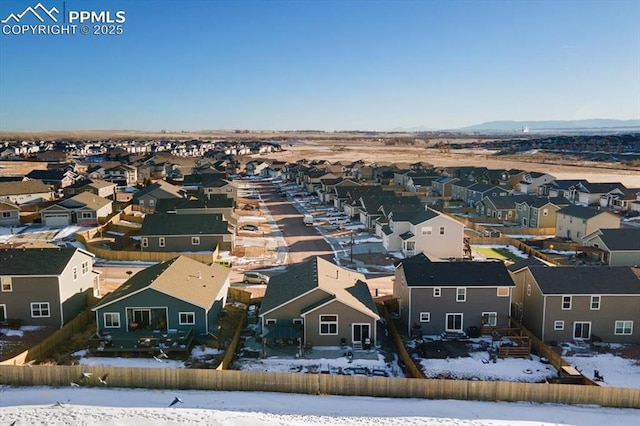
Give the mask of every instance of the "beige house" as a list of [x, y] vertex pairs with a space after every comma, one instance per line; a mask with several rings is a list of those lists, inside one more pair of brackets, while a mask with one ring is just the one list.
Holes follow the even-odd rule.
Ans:
[[575, 242], [582, 243], [583, 237], [594, 232], [599, 229], [608, 228], [620, 228], [620, 217], [606, 211], [582, 206], [572, 205], [558, 210], [556, 214], [556, 231], [555, 235], [560, 238], [565, 238]]
[[596, 249], [592, 252], [590, 252], [591, 256], [595, 256], [604, 263], [610, 266], [635, 266], [640, 265], [640, 228], [621, 228], [619, 229], [600, 229], [584, 237], [583, 242], [584, 245]]

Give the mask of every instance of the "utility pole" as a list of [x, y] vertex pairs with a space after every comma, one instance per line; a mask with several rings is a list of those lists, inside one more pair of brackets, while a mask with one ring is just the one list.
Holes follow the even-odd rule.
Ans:
[[350, 233], [351, 238], [350, 253], [350, 262], [353, 263], [353, 242], [354, 244], [353, 235], [353, 229]]

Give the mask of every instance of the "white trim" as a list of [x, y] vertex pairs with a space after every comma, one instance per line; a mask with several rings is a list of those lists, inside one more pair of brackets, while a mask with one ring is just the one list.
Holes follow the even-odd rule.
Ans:
[[[614, 325], [614, 335], [633, 335], [633, 320], [615, 320]], [[622, 332], [618, 333], [617, 330], [618, 326], [617, 325], [618, 323], [630, 323], [630, 332], [625, 334], [624, 329], [625, 329], [624, 324], [622, 326]]]
[[563, 320], [555, 320], [554, 323], [554, 330], [557, 331], [564, 330], [565, 321]]
[[273, 318], [270, 318], [265, 320], [265, 324], [266, 326], [273, 325], [277, 324], [277, 319]]
[[[119, 328], [121, 327], [121, 323], [120, 312], [104, 312], [103, 315], [103, 324], [104, 328]], [[117, 317], [117, 321], [118, 325], [117, 326], [113, 325], [109, 326], [107, 324], [107, 315], [116, 315]]]
[[[50, 303], [48, 302], [31, 302], [30, 305], [30, 310], [31, 318], [47, 318], [51, 317], [51, 310]], [[49, 313], [46, 315], [39, 315], [35, 316], [34, 313], [34, 305], [40, 305], [37, 310], [41, 311], [43, 310], [42, 305], [47, 305], [46, 309]]]
[[[495, 326], [497, 325], [498, 314], [494, 311], [495, 312], [482, 312], [482, 325]], [[494, 319], [493, 324], [491, 323], [490, 322], [485, 324], [484, 321], [485, 316], [487, 316], [487, 318], [492, 318]]]
[[[181, 325], [195, 325], [196, 323], [196, 316], [195, 312], [178, 312], [178, 324]], [[181, 315], [191, 315], [193, 319], [192, 320], [191, 322], [186, 321], [182, 321]]]
[[419, 315], [419, 321], [422, 322], [430, 322], [430, 312], [420, 312]]
[[[572, 296], [570, 295], [561, 295], [561, 310], [571, 310], [572, 308]], [[568, 298], [569, 305], [566, 309], [565, 306], [565, 298]]]
[[[461, 302], [459, 303], [466, 302], [467, 298], [467, 288], [465, 287], [456, 287], [456, 302]], [[463, 290], [462, 295], [462, 299], [460, 299], [460, 290]]]
[[[339, 314], [319, 314], [318, 323], [318, 335], [321, 336], [338, 335], [339, 329]], [[322, 318], [324, 316], [331, 316], [335, 317], [335, 321], [323, 321]], [[329, 332], [323, 333], [322, 328], [323, 323], [329, 326]], [[330, 332], [330, 326], [335, 324], [335, 333]]]
[[[462, 313], [446, 313], [445, 316], [445, 331], [460, 331], [464, 330], [464, 314]], [[454, 316], [452, 315], [460, 316], [461, 318], [460, 325], [460, 329], [452, 329], [448, 328], [448, 320], [449, 316]]]
[[[592, 332], [592, 322], [590, 321], [575, 321], [573, 322], [572, 331], [572, 338], [577, 339], [575, 338], [589, 339], [591, 338]], [[588, 336], [586, 337], [577, 337], [575, 336], [576, 330], [576, 325], [579, 324], [588, 324], [589, 330]]]
[[[496, 293], [497, 297], [508, 297], [510, 294], [510, 288], [508, 287], [497, 287]], [[506, 294], [500, 294], [502, 289], [506, 289]]]
[[433, 290], [433, 297], [436, 298], [441, 297], [442, 289], [441, 287], [434, 287]]
[[200, 237], [198, 236], [192, 236], [191, 239], [191, 244], [194, 245], [200, 245], [201, 243]]
[[[590, 299], [590, 310], [600, 310], [602, 299], [600, 295], [592, 295]], [[594, 307], [594, 303], [596, 297], [597, 299], [597, 307]]]
[[292, 321], [293, 324], [296, 325], [303, 325], [304, 323], [304, 319], [302, 318], [293, 318]]
[[[8, 276], [3, 276], [1, 277], [0, 278], [0, 283], [1, 291], [4, 292], [13, 292], [12, 277]], [[4, 281], [8, 279], [8, 289], [6, 290], [4, 289], [4, 285], [7, 284], [7, 282]]]
[[4, 312], [4, 320], [6, 321], [8, 318], [7, 309], [6, 304], [0, 304], [0, 310], [3, 310]]

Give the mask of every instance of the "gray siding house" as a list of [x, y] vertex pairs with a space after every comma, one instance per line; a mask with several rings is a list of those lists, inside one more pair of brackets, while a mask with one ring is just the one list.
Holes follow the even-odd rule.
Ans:
[[5, 249], [0, 251], [0, 322], [17, 319], [22, 325], [53, 327], [61, 327], [74, 318], [87, 307], [86, 299], [88, 294], [98, 294], [98, 273], [93, 270], [93, 254], [77, 248], [44, 248], [24, 249]]
[[7, 201], [0, 201], [0, 226], [8, 227], [11, 226], [16, 226], [20, 225], [20, 208], [15, 204], [11, 202]]
[[180, 256], [144, 269], [130, 278], [120, 287], [100, 301], [92, 310], [96, 313], [97, 332], [103, 336], [106, 332], [117, 334], [125, 333], [164, 332], [174, 330], [187, 332], [193, 329], [197, 335], [205, 335], [213, 330], [225, 304], [229, 285], [230, 268], [217, 264], [207, 265], [184, 256]]
[[365, 349], [376, 342], [376, 323], [379, 317], [364, 275], [340, 267], [318, 256], [308, 261], [292, 266], [284, 273], [271, 277], [261, 306], [262, 334], [265, 339], [300, 339], [302, 344], [316, 346], [339, 346], [343, 342], [352, 346], [354, 350]]
[[431, 262], [423, 253], [401, 261], [396, 268], [393, 294], [398, 300], [400, 317], [409, 334], [414, 327], [420, 329], [422, 335], [438, 335], [444, 332], [465, 332], [469, 327], [494, 326], [508, 326], [512, 290], [515, 285], [503, 262]]
[[640, 266], [640, 228], [621, 228], [619, 229], [600, 229], [584, 237], [583, 242], [585, 246], [593, 247], [596, 251], [591, 253], [592, 256], [597, 256], [600, 261], [610, 266]]
[[27, 180], [29, 181], [9, 182], [0, 182], [0, 201], [8, 201], [17, 205], [34, 204], [52, 200], [54, 195], [53, 191], [50, 186], [45, 184], [41, 181], [35, 180]]
[[629, 267], [566, 267], [528, 266], [512, 273], [517, 287], [514, 296], [513, 316], [539, 338], [545, 342], [558, 342], [578, 340], [590, 341], [598, 338], [605, 342], [620, 343], [640, 343], [640, 331], [637, 327], [640, 317], [640, 281]]
[[583, 237], [603, 228], [620, 228], [620, 218], [613, 214], [603, 210], [580, 206], [570, 205], [557, 211], [556, 216], [556, 231], [555, 235], [560, 238], [566, 238], [578, 243], [582, 243]]
[[233, 250], [234, 235], [228, 230], [228, 224], [221, 214], [146, 214], [140, 232], [139, 231], [141, 251], [180, 252], [208, 251], [221, 250]]

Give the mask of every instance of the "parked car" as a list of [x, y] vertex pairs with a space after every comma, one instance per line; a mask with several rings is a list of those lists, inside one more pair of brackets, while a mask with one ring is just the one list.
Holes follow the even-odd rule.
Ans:
[[243, 278], [243, 282], [245, 283], [260, 284], [267, 284], [269, 281], [269, 277], [263, 274], [256, 272], [245, 272]]
[[252, 231], [254, 232], [259, 230], [258, 226], [251, 224], [245, 224], [239, 227], [241, 228], [238, 229], [245, 231]]

